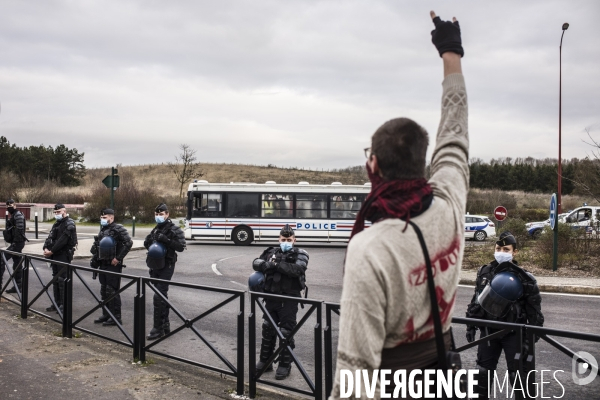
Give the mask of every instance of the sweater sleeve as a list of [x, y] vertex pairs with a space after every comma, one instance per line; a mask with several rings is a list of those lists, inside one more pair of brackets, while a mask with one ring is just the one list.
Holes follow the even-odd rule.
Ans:
[[[354, 371], [358, 369], [365, 369], [369, 371], [369, 377], [381, 363], [381, 356], [386, 336], [385, 317], [386, 311], [386, 288], [375, 258], [371, 258], [369, 252], [363, 249], [369, 246], [360, 245], [358, 239], [350, 242], [347, 252], [340, 313], [338, 349], [334, 386], [330, 398], [336, 400], [340, 398], [340, 371], [344, 369]], [[367, 399], [366, 394], [363, 389], [361, 399]]]
[[436, 190], [435, 194], [451, 201], [460, 209], [465, 210], [466, 201], [469, 184], [469, 169], [468, 165], [469, 149], [468, 124], [468, 109], [466, 88], [463, 74], [450, 74], [443, 81], [443, 91], [441, 109], [441, 117], [436, 140], [436, 146], [433, 153], [431, 165], [431, 181]]

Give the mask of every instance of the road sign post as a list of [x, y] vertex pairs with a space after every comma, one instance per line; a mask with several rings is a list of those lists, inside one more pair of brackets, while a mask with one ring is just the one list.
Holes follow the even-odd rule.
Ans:
[[111, 171], [111, 175], [105, 177], [102, 182], [105, 186], [111, 190], [110, 201], [110, 206], [113, 210], [114, 208], [114, 190], [119, 187], [120, 183], [120, 177], [116, 174], [118, 174], [118, 170], [112, 166]]
[[507, 210], [504, 206], [499, 206], [494, 209], [494, 218], [498, 221], [497, 228], [497, 232], [499, 232], [499, 228], [501, 227], [502, 223], [502, 221], [506, 219], [508, 214]]
[[555, 193], [551, 196], [550, 205], [550, 225], [553, 232], [553, 271], [557, 271], [558, 249], [558, 207], [557, 194]]

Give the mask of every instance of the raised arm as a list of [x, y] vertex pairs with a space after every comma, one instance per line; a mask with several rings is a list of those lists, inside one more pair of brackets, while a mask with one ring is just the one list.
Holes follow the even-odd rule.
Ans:
[[432, 40], [443, 61], [444, 75], [440, 122], [431, 164], [431, 183], [435, 182], [438, 196], [448, 197], [459, 203], [460, 208], [464, 208], [469, 181], [468, 158], [469, 143], [468, 132], [468, 113], [467, 96], [464, 78], [462, 74], [461, 59], [464, 54], [459, 23], [454, 17], [453, 22], [443, 21], [433, 11], [430, 13], [435, 29], [431, 32]]

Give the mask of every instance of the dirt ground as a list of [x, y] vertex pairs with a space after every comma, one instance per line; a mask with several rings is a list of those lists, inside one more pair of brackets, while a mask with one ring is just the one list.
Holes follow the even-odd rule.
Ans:
[[[20, 319], [20, 307], [3, 299], [0, 303], [0, 399], [27, 399], [64, 400], [68, 398], [104, 400], [113, 399], [210, 399], [221, 399], [244, 398], [235, 395], [235, 381], [229, 377], [158, 357], [151, 359], [147, 366], [132, 362], [132, 349], [86, 334], [77, 334], [77, 338], [69, 339], [61, 337], [61, 325], [31, 313], [27, 319]], [[261, 399], [277, 399], [294, 397], [260, 390]]]

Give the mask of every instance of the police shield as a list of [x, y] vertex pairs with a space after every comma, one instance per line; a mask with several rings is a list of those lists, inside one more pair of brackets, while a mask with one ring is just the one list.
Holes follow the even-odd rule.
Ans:
[[109, 236], [104, 236], [100, 241], [98, 246], [99, 250], [98, 258], [101, 260], [113, 260], [116, 256], [116, 242], [113, 237]]
[[167, 251], [166, 247], [161, 243], [157, 242], [153, 242], [148, 249], [147, 258], [146, 262], [149, 269], [163, 269], [165, 266], [165, 259]]
[[493, 277], [491, 281], [484, 289], [478, 297], [478, 301], [482, 308], [489, 314], [495, 317], [500, 318], [506, 315], [513, 303], [523, 295], [523, 286], [521, 281], [517, 275], [511, 272], [500, 272]]

